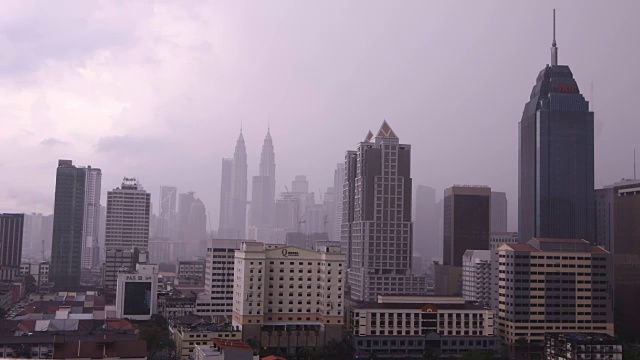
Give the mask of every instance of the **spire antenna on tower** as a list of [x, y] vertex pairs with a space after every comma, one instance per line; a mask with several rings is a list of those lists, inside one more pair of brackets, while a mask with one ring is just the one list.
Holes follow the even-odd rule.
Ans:
[[551, 52], [551, 65], [558, 65], [558, 50], [556, 40], [556, 24], [555, 9], [553, 9], [553, 38]]

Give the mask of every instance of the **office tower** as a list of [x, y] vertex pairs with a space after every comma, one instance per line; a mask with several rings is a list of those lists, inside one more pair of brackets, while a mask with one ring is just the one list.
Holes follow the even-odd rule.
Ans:
[[106, 249], [127, 249], [135, 247], [142, 250], [148, 249], [149, 233], [149, 221], [151, 210], [150, 195], [135, 178], [124, 178], [121, 186], [107, 193], [107, 209], [106, 224], [105, 245]]
[[[100, 246], [101, 249], [105, 249], [105, 245], [106, 223], [106, 206], [101, 205], [100, 208], [99, 236]], [[105, 252], [104, 250], [100, 252], [100, 258], [99, 260], [101, 264], [104, 263], [105, 259]]]
[[623, 180], [603, 189], [596, 190], [597, 216], [597, 243], [613, 253], [615, 280], [614, 290], [615, 296], [615, 329], [618, 336], [624, 340], [632, 342], [640, 341], [640, 335], [637, 330], [637, 325], [640, 321], [640, 313], [636, 310], [637, 302], [640, 297], [640, 221], [640, 180]]
[[336, 196], [334, 187], [328, 187], [322, 199], [322, 204], [324, 211], [323, 228], [322, 232], [327, 233], [328, 240], [333, 241], [339, 241], [339, 238], [335, 238], [335, 226], [336, 206], [335, 202]]
[[400, 144], [399, 139], [385, 120], [374, 138], [370, 131], [364, 141], [359, 143], [357, 151], [347, 151], [345, 158], [345, 186], [343, 207], [342, 250], [347, 257], [348, 271], [348, 281], [351, 299], [363, 301], [374, 300], [378, 294], [424, 294], [426, 290], [426, 281], [424, 277], [411, 275], [412, 264], [412, 180], [410, 176], [411, 146], [406, 144]]
[[296, 193], [308, 193], [309, 191], [309, 184], [306, 178], [306, 176], [302, 175], [296, 175], [294, 180], [292, 182], [292, 187], [291, 192]]
[[[344, 315], [344, 255], [340, 253], [338, 246], [330, 246], [311, 251], [295, 247], [245, 242], [240, 250], [235, 252], [235, 273], [232, 324], [242, 330], [243, 341], [254, 337], [262, 340], [261, 346], [267, 348], [278, 347], [285, 342], [294, 347], [293, 339], [297, 339], [297, 346], [323, 346], [332, 339], [341, 339]], [[282, 331], [282, 343], [277, 337], [265, 336], [274, 331]], [[299, 330], [310, 330], [309, 336], [298, 336]]]
[[206, 255], [205, 274], [205, 293], [198, 295], [196, 303], [196, 314], [204, 316], [222, 316], [231, 317], [233, 309], [233, 304], [234, 272], [235, 266], [234, 262], [235, 252], [241, 248], [242, 242], [252, 242], [247, 240], [227, 239], [213, 239], [208, 242]]
[[519, 234], [516, 232], [500, 232], [496, 233], [491, 233], [490, 240], [490, 250], [497, 250], [502, 244], [509, 243], [519, 242]]
[[508, 208], [507, 198], [505, 192], [497, 192], [491, 191], [491, 232], [507, 232]]
[[218, 233], [218, 237], [223, 237], [228, 236], [233, 225], [231, 221], [232, 217], [231, 210], [232, 189], [233, 165], [233, 159], [229, 158], [222, 158], [221, 178], [220, 207]]
[[202, 256], [207, 246], [200, 246], [201, 244], [205, 244], [209, 237], [207, 231], [206, 223], [207, 221], [206, 209], [203, 202], [198, 197], [191, 205], [189, 216], [189, 224], [186, 238], [187, 242], [188, 253], [194, 256], [198, 255]]
[[51, 253], [51, 271], [50, 278], [56, 289], [68, 290], [78, 287], [80, 284], [82, 261], [85, 197], [86, 169], [74, 166], [71, 160], [59, 160], [56, 176], [53, 231]]
[[177, 240], [182, 241], [187, 241], [189, 234], [190, 215], [192, 206], [196, 200], [195, 196], [195, 192], [188, 192], [186, 193], [182, 193], [178, 195], [178, 229]]
[[534, 237], [561, 238], [577, 238], [595, 242], [594, 157], [594, 113], [589, 110], [589, 103], [580, 92], [569, 66], [558, 64], [557, 49], [555, 38], [555, 19], [554, 22], [554, 37], [552, 45], [551, 65], [547, 65], [540, 72], [531, 93], [530, 100], [526, 103], [519, 126], [519, 232], [521, 241], [525, 242]]
[[441, 256], [439, 251], [441, 239], [437, 238], [437, 223], [435, 193], [435, 189], [428, 186], [418, 185], [416, 191], [416, 200], [414, 220], [414, 234], [413, 239], [414, 253], [420, 255], [423, 260], [431, 262], [432, 259]]
[[492, 298], [492, 304], [497, 311], [497, 326], [498, 334], [508, 345], [513, 345], [520, 339], [539, 345], [544, 339], [545, 333], [568, 332], [592, 332], [613, 335], [613, 310], [612, 305], [613, 265], [611, 256], [607, 251], [582, 239], [534, 238], [525, 243], [512, 243], [502, 245], [491, 259], [498, 264], [492, 267], [497, 281], [492, 281], [493, 287], [492, 292], [497, 298]]
[[100, 218], [101, 177], [102, 177], [101, 170], [87, 166], [86, 171], [84, 210], [83, 243], [82, 262], [82, 267], [86, 269], [93, 269], [100, 266], [100, 244], [99, 240]]
[[160, 191], [159, 214], [159, 222], [156, 234], [157, 237], [175, 239], [176, 235], [177, 215], [177, 188], [173, 186], [161, 186]]
[[334, 203], [335, 207], [334, 212], [335, 220], [334, 231], [333, 229], [334, 235], [330, 239], [333, 241], [340, 241], [341, 239], [342, 218], [343, 212], [343, 202], [344, 180], [344, 163], [338, 163], [335, 171], [334, 172]]
[[22, 248], [24, 221], [24, 214], [6, 214], [0, 213], [0, 281], [13, 281], [20, 273], [20, 268]]
[[148, 253], [142, 260], [140, 253], [147, 253], [149, 241], [149, 225], [151, 209], [150, 193], [146, 192], [136, 178], [124, 178], [121, 186], [107, 193], [107, 206], [105, 240], [105, 251], [104, 288], [114, 291], [117, 279], [117, 271], [132, 271], [136, 263], [147, 261]]
[[488, 306], [491, 300], [491, 254], [490, 250], [467, 250], [463, 256], [462, 285], [462, 292], [463, 296], [466, 301], [476, 302], [481, 305]]
[[243, 137], [242, 130], [237, 141], [234, 154], [232, 170], [231, 197], [231, 225], [230, 238], [243, 239], [246, 235], [247, 198], [247, 158], [244, 138]]
[[117, 281], [116, 314], [116, 318], [125, 318], [133, 320], [140, 320], [145, 321], [150, 320], [153, 314], [157, 314], [158, 272], [158, 265], [147, 264], [143, 265], [138, 265], [135, 271], [118, 274]]
[[263, 143], [259, 167], [259, 176], [253, 176], [251, 208], [249, 220], [249, 224], [255, 234], [254, 240], [262, 241], [267, 241], [271, 240], [271, 233], [274, 223], [275, 193], [275, 154], [272, 139], [269, 130]]
[[490, 208], [491, 188], [486, 186], [454, 186], [445, 190], [444, 196], [443, 265], [462, 266], [462, 256], [466, 250], [489, 250], [490, 244]]

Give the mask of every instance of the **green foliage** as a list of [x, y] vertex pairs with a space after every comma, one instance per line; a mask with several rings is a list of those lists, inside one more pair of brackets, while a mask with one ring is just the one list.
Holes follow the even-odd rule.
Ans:
[[166, 319], [160, 315], [153, 315], [150, 321], [140, 322], [139, 325], [140, 330], [139, 339], [147, 341], [147, 355], [149, 359], [153, 359], [165, 351], [169, 351], [175, 348], [175, 345], [168, 330]]
[[26, 294], [32, 294], [37, 292], [38, 290], [38, 286], [36, 280], [31, 274], [25, 276], [25, 290]]
[[469, 351], [463, 354], [462, 359], [465, 360], [493, 360], [495, 355], [493, 351], [489, 351], [473, 350], [474, 351]]

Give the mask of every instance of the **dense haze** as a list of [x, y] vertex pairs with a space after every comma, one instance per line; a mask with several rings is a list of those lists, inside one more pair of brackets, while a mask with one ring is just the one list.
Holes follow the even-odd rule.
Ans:
[[371, 128], [374, 132], [386, 118], [403, 143], [411, 143], [414, 185], [431, 185], [442, 196], [443, 189], [453, 184], [486, 184], [509, 195], [509, 228], [516, 230], [518, 122], [538, 73], [550, 59], [552, 7], [557, 7], [559, 63], [570, 65], [582, 92], [595, 109], [596, 127], [595, 184], [599, 187], [633, 175], [633, 148], [640, 148], [640, 124], [636, 108], [640, 92], [639, 1], [613, 2], [528, 2], [484, 1], [448, 2], [334, 1], [302, 2], [119, 1], [3, 2], [0, 19], [0, 211], [52, 212], [57, 159], [64, 158], [103, 169], [103, 191], [119, 186], [123, 176], [137, 176], [157, 204], [160, 185], [176, 185], [180, 193], [191, 190], [203, 199], [215, 228], [218, 220], [221, 157], [231, 157], [242, 122], [248, 151], [249, 176], [256, 175], [262, 142], [270, 123], [276, 154], [277, 193], [297, 174], [307, 175], [312, 192], [333, 185], [333, 171], [346, 149], [353, 149]]

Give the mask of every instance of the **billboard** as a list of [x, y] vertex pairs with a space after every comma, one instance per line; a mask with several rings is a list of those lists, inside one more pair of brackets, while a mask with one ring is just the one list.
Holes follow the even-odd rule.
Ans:
[[152, 312], [152, 282], [148, 282], [125, 282], [124, 287], [124, 299], [123, 314], [124, 316], [131, 315], [150, 315]]

